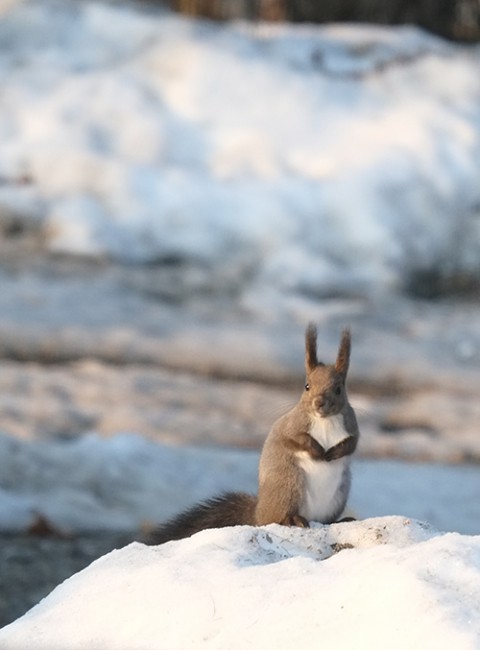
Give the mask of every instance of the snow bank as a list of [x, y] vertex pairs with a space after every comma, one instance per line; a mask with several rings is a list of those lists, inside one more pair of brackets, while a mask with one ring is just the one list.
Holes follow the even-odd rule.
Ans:
[[34, 650], [76, 649], [143, 650], [162, 648], [172, 650], [201, 646], [222, 649], [250, 648], [307, 649], [317, 648], [344, 650], [354, 648], [424, 648], [468, 650], [477, 647], [480, 634], [480, 538], [438, 533], [423, 524], [396, 516], [352, 523], [318, 527], [312, 530], [290, 529], [275, 525], [260, 529], [247, 527], [206, 531], [186, 540], [150, 548], [136, 543], [101, 558], [56, 588], [47, 598], [20, 619], [0, 631], [0, 643], [3, 650], [30, 648]]
[[464, 50], [410, 28], [255, 26], [202, 24], [171, 15], [91, 2], [59, 4], [48, 0], [27, 0], [6, 11], [0, 26], [2, 103], [1, 107], [0, 206], [33, 219], [40, 218], [46, 244], [50, 250], [182, 266], [219, 292], [246, 292], [246, 304], [265, 305], [267, 289], [274, 297], [294, 293], [315, 297], [404, 284], [415, 271], [436, 269], [440, 275], [480, 273], [479, 244], [480, 83], [478, 50]]

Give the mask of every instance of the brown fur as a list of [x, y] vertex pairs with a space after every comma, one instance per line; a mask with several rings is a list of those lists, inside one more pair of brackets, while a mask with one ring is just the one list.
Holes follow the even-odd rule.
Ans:
[[204, 529], [253, 524], [256, 497], [242, 493], [227, 493], [222, 495], [209, 499], [181, 513], [158, 527], [150, 533], [144, 543], [157, 545], [169, 541], [188, 537]]
[[315, 325], [310, 322], [307, 327], [305, 335], [305, 343], [306, 351], [305, 360], [307, 373], [318, 365], [317, 352], [317, 329]]
[[349, 365], [351, 346], [351, 334], [349, 329], [343, 329], [342, 335], [336, 361], [335, 366], [336, 371], [344, 377], [345, 380], [348, 371]]

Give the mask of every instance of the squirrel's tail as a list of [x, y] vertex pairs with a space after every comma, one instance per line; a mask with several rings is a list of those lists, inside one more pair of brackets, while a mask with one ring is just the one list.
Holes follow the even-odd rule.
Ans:
[[255, 519], [256, 497], [243, 493], [225, 493], [202, 502], [183, 512], [158, 527], [149, 534], [144, 543], [151, 545], [157, 545], [168, 541], [181, 539], [192, 535], [202, 530], [210, 528], [218, 528], [239, 525], [255, 525]]

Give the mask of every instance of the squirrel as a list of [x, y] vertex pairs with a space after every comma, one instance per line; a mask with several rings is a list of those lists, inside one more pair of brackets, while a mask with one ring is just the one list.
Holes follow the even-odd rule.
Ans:
[[306, 329], [305, 344], [306, 381], [303, 393], [296, 405], [275, 422], [265, 441], [259, 463], [258, 482], [258, 497], [243, 493], [228, 493], [203, 501], [156, 528], [144, 542], [148, 544], [158, 544], [190, 536], [204, 529], [240, 525], [264, 525], [272, 523], [309, 527], [309, 520], [327, 524], [336, 522], [344, 510], [350, 489], [350, 457], [356, 449], [359, 433], [356, 417], [347, 397], [346, 380], [350, 360], [351, 338], [350, 329], [343, 330], [335, 364], [325, 364], [317, 359], [317, 329], [311, 322]]

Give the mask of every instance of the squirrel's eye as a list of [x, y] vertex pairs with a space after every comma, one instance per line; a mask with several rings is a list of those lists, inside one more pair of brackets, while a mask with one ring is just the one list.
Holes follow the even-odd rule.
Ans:
[[305, 385], [305, 389], [307, 392], [310, 388], [310, 385], [311, 384], [307, 383]]
[[342, 391], [341, 386], [337, 386], [334, 391], [336, 395], [340, 395]]

